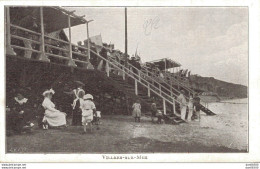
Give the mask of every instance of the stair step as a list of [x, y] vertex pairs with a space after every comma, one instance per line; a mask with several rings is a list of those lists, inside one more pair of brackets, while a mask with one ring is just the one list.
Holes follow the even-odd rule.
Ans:
[[127, 83], [121, 81], [117, 81], [117, 83], [124, 85]]
[[151, 104], [152, 103], [154, 102], [150, 100], [149, 102], [149, 100], [145, 100], [146, 102]]
[[134, 88], [131, 86], [127, 85], [123, 85], [124, 87], [129, 88]]
[[123, 80], [121, 79], [112, 79], [115, 81], [122, 81], [123, 83]]
[[127, 88], [125, 89], [131, 91], [129, 90], [134, 91], [136, 90], [131, 88]]
[[124, 79], [122, 77], [118, 76], [110, 76], [112, 75], [108, 76], [115, 79]]
[[150, 97], [142, 95], [137, 95], [140, 97], [144, 99], [145, 98], [149, 99], [148, 98]]

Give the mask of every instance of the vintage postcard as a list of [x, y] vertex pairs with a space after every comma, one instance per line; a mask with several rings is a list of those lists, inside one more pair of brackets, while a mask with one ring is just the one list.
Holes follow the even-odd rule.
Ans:
[[259, 90], [257, 69], [259, 63], [256, 58], [259, 54], [259, 20], [253, 22], [259, 12], [259, 3], [253, 0], [248, 2], [242, 1], [238, 4], [221, 3], [209, 4], [198, 1], [182, 4], [164, 3], [145, 4], [125, 3], [120, 5], [113, 3], [106, 5], [80, 1], [73, 4], [66, 2], [47, 3], [25, 2], [1, 2], [2, 33], [1, 44], [3, 90], [1, 96], [1, 162], [174, 162], [256, 162], [260, 160], [259, 113], [258, 107], [252, 107], [259, 101], [257, 95]]

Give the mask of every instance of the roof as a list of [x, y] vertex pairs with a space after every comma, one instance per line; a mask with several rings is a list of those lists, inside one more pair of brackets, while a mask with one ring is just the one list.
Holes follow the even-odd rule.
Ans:
[[[64, 9], [60, 7], [53, 7], [49, 6], [51, 7], [43, 7], [43, 15], [45, 27], [45, 31], [48, 33], [60, 30], [66, 28], [68, 28], [68, 15], [72, 16], [71, 17], [71, 27], [78, 25], [83, 24], [87, 22], [84, 18], [76, 15], [71, 12]], [[11, 23], [25, 28], [33, 30], [32, 29], [33, 21], [40, 25], [40, 8], [38, 7], [26, 7], [12, 6], [14, 7], [10, 7], [10, 17]]]
[[176, 67], [180, 67], [181, 65], [181, 64], [168, 58], [165, 58], [161, 59], [147, 62], [145, 62], [149, 64], [149, 63], [153, 64], [159, 68], [161, 70], [165, 70], [165, 68], [167, 69]]

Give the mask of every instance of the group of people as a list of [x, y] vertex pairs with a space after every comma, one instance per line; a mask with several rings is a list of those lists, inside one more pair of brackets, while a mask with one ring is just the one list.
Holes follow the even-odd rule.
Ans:
[[[199, 99], [197, 92], [194, 96], [194, 98], [193, 99], [192, 94], [187, 101], [186, 97], [185, 99], [184, 92], [185, 94], [184, 90], [181, 90], [180, 94], [177, 98], [178, 103], [176, 104], [179, 104], [179, 109], [177, 109], [179, 113], [182, 120], [186, 122], [190, 122], [192, 120], [199, 121], [200, 119], [200, 97]], [[157, 122], [155, 123], [161, 124], [164, 116], [161, 110], [157, 109], [156, 103], [152, 103], [151, 106], [150, 110], [151, 112], [151, 118], [153, 123]], [[135, 120], [135, 122], [140, 122], [141, 114], [141, 107], [140, 100], [137, 100], [132, 106], [132, 114]], [[157, 121], [154, 120], [157, 119]]]
[[193, 116], [195, 121], [199, 121], [200, 117], [200, 97], [199, 99], [198, 94], [195, 94], [194, 99], [191, 94], [188, 100], [188, 102], [186, 99], [184, 95], [184, 90], [181, 90], [180, 94], [177, 98], [178, 103], [179, 101], [180, 109], [181, 119], [188, 122], [192, 120], [192, 118]]
[[[16, 95], [11, 101], [11, 103], [8, 103], [7, 112], [7, 130], [14, 132], [18, 134], [30, 132], [34, 125], [32, 122], [34, 120], [33, 118], [37, 115], [33, 111], [29, 98], [24, 97], [24, 93], [23, 90], [19, 90]], [[97, 129], [99, 129], [99, 120], [101, 117], [101, 111], [96, 111], [96, 107], [93, 101], [93, 96], [90, 94], [86, 94], [82, 88], [77, 88], [72, 91], [74, 96], [74, 100], [72, 104], [71, 103], [72, 109], [72, 125], [83, 125], [83, 134], [87, 133], [87, 127], [88, 125], [92, 133], [92, 123], [97, 125]], [[44, 98], [42, 103], [40, 106], [44, 109], [41, 116], [40, 109], [35, 108], [38, 112], [37, 111], [38, 121], [38, 127], [48, 131], [49, 127], [56, 128], [64, 128], [68, 127], [67, 116], [66, 112], [59, 111], [52, 99], [55, 92], [52, 88], [44, 91], [42, 95]]]
[[[157, 109], [156, 103], [152, 103], [151, 106], [151, 115], [152, 123], [155, 123], [162, 124], [163, 114], [161, 110]], [[140, 124], [141, 112], [141, 104], [140, 100], [136, 100], [134, 104], [132, 106], [132, 116], [134, 117], [135, 121], [135, 122], [139, 122]], [[155, 120], [157, 117], [157, 121]]]
[[[89, 125], [90, 129], [90, 132], [92, 132], [92, 123], [99, 125], [99, 120], [101, 117], [101, 113], [100, 111], [96, 111], [96, 107], [93, 101], [93, 96], [90, 94], [85, 94], [85, 92], [82, 88], [82, 86], [83, 85], [79, 84], [78, 88], [73, 90], [72, 92], [74, 99], [72, 105], [72, 125], [81, 125], [82, 123], [84, 129], [83, 134], [85, 134], [87, 129], [87, 125]], [[99, 129], [99, 127], [96, 128]]]

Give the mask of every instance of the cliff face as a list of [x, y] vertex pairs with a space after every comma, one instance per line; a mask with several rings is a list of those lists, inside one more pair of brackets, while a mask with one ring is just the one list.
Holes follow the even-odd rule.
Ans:
[[193, 75], [190, 78], [190, 85], [192, 85], [196, 90], [203, 91], [207, 91], [216, 93], [221, 97], [226, 97], [233, 98], [231, 97], [238, 98], [245, 98], [248, 96], [247, 92], [248, 88], [249, 87], [238, 84], [235, 84], [219, 80], [212, 77], [204, 77]]

